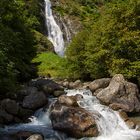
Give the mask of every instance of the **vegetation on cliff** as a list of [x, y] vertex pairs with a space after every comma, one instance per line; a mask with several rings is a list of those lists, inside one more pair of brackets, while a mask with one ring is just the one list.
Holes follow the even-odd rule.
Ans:
[[74, 38], [72, 42], [68, 48], [66, 54], [69, 61], [70, 68], [72, 72], [77, 72], [72, 75], [76, 78], [90, 78], [94, 79], [102, 77], [111, 76], [117, 73], [122, 73], [126, 77], [130, 79], [133, 78], [138, 78], [140, 73], [140, 30], [139, 26], [140, 22], [140, 9], [139, 11], [140, 3], [138, 0], [127, 0], [123, 1], [113, 1], [108, 3], [104, 5], [100, 11], [100, 15], [89, 28], [86, 28]]

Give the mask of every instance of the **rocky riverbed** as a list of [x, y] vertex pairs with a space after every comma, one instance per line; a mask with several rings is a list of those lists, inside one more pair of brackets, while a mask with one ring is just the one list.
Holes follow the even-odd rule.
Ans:
[[[73, 95], [70, 96], [66, 95], [66, 89], [81, 89], [79, 90], [87, 89], [91, 91], [93, 97], [95, 97], [103, 104], [108, 106], [112, 109], [118, 111], [121, 117], [129, 128], [133, 129], [135, 128], [139, 131], [140, 123], [140, 119], [139, 115], [140, 111], [140, 96], [139, 91], [137, 85], [129, 82], [124, 79], [123, 75], [118, 74], [111, 78], [105, 78], [99, 79], [89, 82], [84, 83], [79, 80], [72, 82], [66, 81], [68, 80], [56, 82], [50, 79], [40, 78], [31, 81], [25, 85], [17, 93], [13, 94], [14, 98], [0, 99], [0, 123], [2, 128], [5, 125], [9, 125], [17, 123], [30, 122], [29, 117], [33, 115], [36, 110], [42, 107], [44, 111], [49, 110], [49, 116], [51, 123], [53, 129], [50, 131], [56, 130], [66, 134], [71, 137], [77, 138], [88, 137], [96, 137], [100, 135], [100, 131], [97, 122], [97, 115], [99, 118], [101, 114], [90, 112], [85, 109], [79, 104], [83, 98], [83, 96], [79, 94]], [[15, 134], [3, 135], [1, 137], [2, 140], [16, 140], [21, 139], [36, 140], [40, 140], [45, 139], [35, 131], [22, 131], [24, 130], [13, 133]], [[55, 99], [55, 102], [51, 105], [50, 99]]]

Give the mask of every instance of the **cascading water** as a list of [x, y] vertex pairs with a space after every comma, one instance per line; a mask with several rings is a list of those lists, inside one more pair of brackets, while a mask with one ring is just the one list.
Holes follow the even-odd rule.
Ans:
[[[69, 96], [79, 94], [83, 96], [83, 100], [82, 98], [79, 102], [78, 100], [79, 107], [80, 106], [91, 113], [95, 119], [98, 126], [98, 127], [100, 134], [101, 135], [96, 138], [95, 137], [89, 138], [83, 138], [80, 140], [140, 140], [140, 132], [135, 130], [136, 129], [129, 129], [128, 127], [120, 117], [119, 114], [108, 107], [100, 104], [96, 97], [92, 96], [92, 93], [88, 90], [67, 90], [67, 96]], [[0, 132], [0, 133], [4, 134], [4, 133], [8, 134], [20, 131], [22, 130], [38, 132], [44, 135], [45, 139], [46, 140], [77, 140], [73, 138], [68, 138], [65, 134], [55, 131], [52, 129], [51, 122], [49, 118], [49, 109], [45, 112], [41, 109], [36, 112], [34, 117], [31, 119], [32, 121], [31, 123], [18, 125], [16, 126], [6, 127], [5, 129], [1, 129]]]
[[55, 52], [59, 55], [62, 56], [64, 56], [65, 46], [64, 48], [64, 43], [63, 34], [60, 28], [57, 24], [54, 18], [52, 13], [51, 4], [50, 0], [45, 0], [45, 12], [46, 24], [48, 31], [48, 38], [52, 43], [54, 47]]

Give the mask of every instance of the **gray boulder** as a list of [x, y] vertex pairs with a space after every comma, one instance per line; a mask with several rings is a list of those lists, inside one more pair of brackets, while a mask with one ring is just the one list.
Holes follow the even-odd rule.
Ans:
[[1, 101], [1, 108], [10, 114], [17, 115], [18, 113], [19, 107], [15, 100], [7, 99], [5, 99]]
[[42, 79], [38, 79], [35, 81], [31, 81], [29, 84], [29, 86], [33, 86], [38, 88], [40, 90], [44, 91], [44, 93], [48, 96], [52, 94], [53, 94], [54, 91], [59, 90], [64, 90], [64, 88], [55, 82], [49, 79], [44, 79], [40, 78]]
[[125, 81], [124, 76], [120, 74], [116, 74], [111, 80], [109, 86], [101, 90], [97, 93], [96, 92], [96, 96], [100, 101], [114, 109], [117, 110], [121, 109], [126, 112], [139, 112], [140, 110], [140, 103], [139, 92], [137, 86], [135, 84]]
[[32, 109], [34, 110], [37, 109], [41, 107], [47, 103], [47, 99], [43, 92], [34, 92], [36, 93], [32, 93], [24, 98], [23, 103], [23, 105], [21, 105], [25, 108]]
[[4, 110], [0, 110], [0, 124], [8, 124], [12, 122], [14, 118], [13, 115], [9, 114]]
[[93, 92], [94, 92], [98, 89], [102, 88], [106, 88], [109, 84], [111, 80], [111, 78], [101, 78], [103, 79], [99, 79], [95, 80], [89, 84], [89, 89]]

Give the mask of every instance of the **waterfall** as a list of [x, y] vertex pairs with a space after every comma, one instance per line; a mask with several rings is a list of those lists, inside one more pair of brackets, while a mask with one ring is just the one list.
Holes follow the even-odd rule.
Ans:
[[[95, 119], [95, 120], [97, 124], [100, 135], [97, 137], [87, 138], [83, 138], [79, 140], [140, 140], [140, 132], [135, 130], [136, 129], [129, 129], [127, 125], [125, 123], [121, 118], [118, 113], [119, 112], [114, 111], [108, 107], [104, 105], [101, 105], [100, 103], [94, 95], [93, 97], [91, 91], [87, 90], [67, 90], [67, 96], [69, 96], [79, 94], [83, 96], [83, 100], [82, 98], [79, 102], [78, 100], [79, 107], [80, 106], [91, 113]], [[5, 134], [17, 132], [21, 130], [27, 131], [31, 131], [43, 134], [45, 140], [77, 140], [73, 138], [69, 138], [63, 133], [58, 132], [52, 129], [51, 122], [49, 118], [49, 109], [46, 111], [45, 112], [41, 109], [36, 112], [34, 117], [31, 118], [32, 122], [27, 124], [22, 124], [14, 126], [9, 126], [4, 129], [0, 130], [0, 134]], [[52, 103], [57, 99], [51, 99], [51, 103]]]
[[60, 56], [64, 56], [65, 46], [64, 48], [64, 43], [63, 34], [60, 28], [57, 24], [54, 18], [52, 13], [51, 4], [50, 0], [45, 0], [45, 12], [46, 24], [48, 32], [48, 38], [52, 43], [54, 47], [55, 52]]

